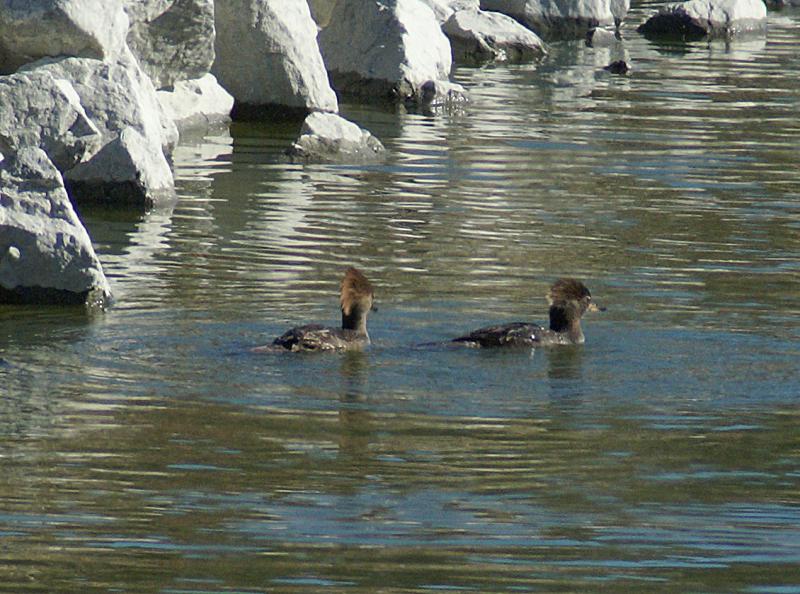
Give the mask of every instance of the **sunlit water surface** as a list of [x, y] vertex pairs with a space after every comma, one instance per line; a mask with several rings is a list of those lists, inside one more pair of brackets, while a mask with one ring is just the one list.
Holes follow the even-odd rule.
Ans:
[[[83, 212], [118, 300], [115, 307], [98, 316], [56, 309], [0, 308], [0, 591], [311, 592], [549, 591], [800, 592], [800, 158], [800, 11], [772, 12], [766, 38], [668, 47], [647, 43], [632, 30], [650, 7], [631, 12], [624, 45], [605, 49], [557, 43], [544, 64], [456, 69], [453, 78], [469, 89], [473, 102], [463, 111], [426, 116], [344, 105], [342, 113], [376, 133], [390, 149], [387, 163], [372, 167], [286, 165], [280, 155], [300, 125], [237, 125], [201, 138], [186, 138], [174, 156], [180, 199], [173, 209], [146, 214]], [[413, 347], [418, 342], [443, 340], [489, 322], [546, 319], [546, 286], [564, 275], [580, 277], [609, 311], [588, 317], [584, 347], [508, 352]], [[371, 317], [372, 349], [354, 355], [266, 355], [249, 352], [292, 325], [310, 321], [336, 324], [338, 279], [348, 264], [360, 266], [376, 285], [379, 311]], [[612, 76], [601, 68], [620, 57], [633, 65], [631, 76]]]

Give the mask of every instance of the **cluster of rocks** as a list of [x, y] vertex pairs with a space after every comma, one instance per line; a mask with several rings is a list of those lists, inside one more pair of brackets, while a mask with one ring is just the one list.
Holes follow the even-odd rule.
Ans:
[[202, 118], [204, 122], [227, 119], [234, 99], [219, 86], [209, 72], [213, 59], [213, 0], [144, 1], [102, 0], [1, 0], [0, 9], [0, 297], [3, 301], [104, 302], [111, 298], [109, 287], [89, 238], [74, 209], [73, 202], [90, 201], [146, 207], [172, 199], [174, 186], [169, 157], [179, 138], [179, 127]]
[[[307, 116], [296, 142], [287, 151], [288, 158], [301, 161], [367, 161], [381, 158], [385, 148], [373, 135], [338, 116], [338, 96], [427, 108], [463, 103], [468, 93], [448, 79], [453, 62], [534, 61], [546, 55], [545, 39], [582, 36], [591, 31], [618, 29], [629, 8], [630, 0], [26, 0], [0, 0], [0, 301], [101, 302], [110, 298], [109, 285], [73, 205], [90, 202], [146, 208], [169, 202], [175, 193], [170, 158], [182, 130], [228, 121], [232, 112], [286, 110]], [[684, 37], [734, 33], [764, 25], [763, 0], [692, 0], [666, 7], [640, 28], [645, 35], [675, 34]]]

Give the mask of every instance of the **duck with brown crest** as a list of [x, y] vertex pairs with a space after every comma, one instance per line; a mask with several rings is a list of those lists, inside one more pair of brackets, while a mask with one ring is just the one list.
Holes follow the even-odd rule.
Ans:
[[279, 337], [270, 345], [253, 349], [257, 351], [320, 351], [361, 350], [371, 342], [367, 330], [367, 318], [370, 311], [374, 309], [374, 289], [362, 272], [352, 267], [347, 269], [340, 286], [340, 298], [342, 317], [342, 328], [334, 328], [313, 324], [292, 328]]
[[565, 278], [558, 280], [551, 286], [547, 296], [550, 307], [549, 312], [550, 322], [548, 328], [533, 324], [521, 322], [485, 327], [455, 339], [451, 342], [473, 347], [530, 347], [556, 345], [583, 344], [585, 339], [581, 326], [581, 318], [588, 311], [605, 311], [595, 304], [589, 291], [583, 283], [575, 279]]

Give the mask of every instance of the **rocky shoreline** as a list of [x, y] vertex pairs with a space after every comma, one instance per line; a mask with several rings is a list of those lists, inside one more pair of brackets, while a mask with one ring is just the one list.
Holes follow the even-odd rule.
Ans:
[[[0, 303], [107, 303], [113, 297], [89, 238], [73, 206], [93, 202], [146, 210], [175, 200], [170, 158], [182, 131], [229, 122], [232, 113], [288, 111], [306, 118], [298, 139], [287, 150], [287, 159], [298, 161], [359, 162], [380, 160], [386, 152], [379, 139], [338, 115], [338, 99], [395, 103], [421, 110], [467, 102], [468, 91], [448, 79], [454, 61], [475, 65], [489, 61], [519, 62], [545, 59], [548, 41], [568, 38], [613, 39], [630, 6], [630, 0], [219, 0], [0, 0]], [[689, 39], [763, 30], [767, 18], [763, 0], [692, 0], [665, 6], [638, 29], [644, 36]]]

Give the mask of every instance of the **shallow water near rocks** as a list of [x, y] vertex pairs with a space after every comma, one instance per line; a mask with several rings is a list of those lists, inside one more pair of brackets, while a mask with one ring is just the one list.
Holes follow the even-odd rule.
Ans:
[[[99, 211], [82, 212], [118, 299], [116, 306], [99, 316], [63, 309], [0, 308], [0, 591], [312, 592], [551, 591], [797, 592], [800, 588], [800, 211], [800, 11], [772, 12], [766, 39], [656, 46], [632, 32], [650, 7], [635, 8], [623, 47], [593, 50], [578, 42], [557, 44], [544, 64], [456, 69], [454, 79], [469, 88], [473, 101], [465, 111], [432, 117], [345, 105], [342, 113], [376, 133], [391, 151], [387, 163], [371, 167], [285, 165], [279, 155], [299, 126], [239, 124], [201, 138], [186, 138], [175, 155], [180, 200], [173, 209], [140, 216]], [[586, 317], [584, 347], [509, 352], [413, 347], [419, 342], [443, 340], [480, 325], [511, 320], [545, 321], [548, 283], [566, 275], [582, 278], [608, 311]], [[365, 353], [267, 356], [248, 352], [296, 323], [337, 323], [338, 278], [349, 263], [361, 267], [376, 285], [379, 310], [369, 320], [374, 345]], [[622, 58], [634, 67], [629, 76], [610, 75], [601, 67]]]

